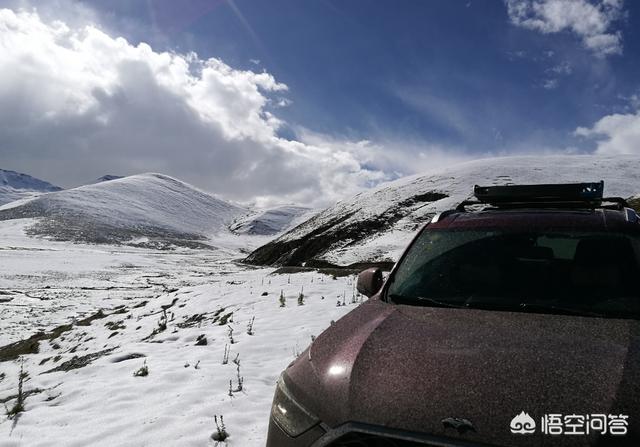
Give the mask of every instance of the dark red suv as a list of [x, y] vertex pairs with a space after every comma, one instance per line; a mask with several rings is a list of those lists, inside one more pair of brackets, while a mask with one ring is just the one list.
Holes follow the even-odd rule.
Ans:
[[640, 225], [638, 215], [620, 198], [602, 198], [603, 183], [489, 187], [475, 187], [476, 200], [434, 217], [416, 236], [384, 282], [381, 271], [372, 268], [360, 274], [357, 289], [371, 298], [330, 327], [282, 374], [275, 393], [267, 443], [269, 447], [336, 446], [441, 446], [640, 445]]

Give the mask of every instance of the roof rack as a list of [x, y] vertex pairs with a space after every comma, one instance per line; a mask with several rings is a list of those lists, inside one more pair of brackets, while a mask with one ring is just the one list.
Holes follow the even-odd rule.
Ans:
[[456, 210], [465, 211], [465, 206], [476, 205], [487, 205], [499, 208], [523, 208], [527, 207], [542, 208], [606, 208], [621, 209], [629, 206], [625, 200], [619, 197], [603, 198], [604, 182], [599, 182], [556, 184], [488, 186], [474, 186], [474, 194], [477, 200], [467, 200], [458, 205]]

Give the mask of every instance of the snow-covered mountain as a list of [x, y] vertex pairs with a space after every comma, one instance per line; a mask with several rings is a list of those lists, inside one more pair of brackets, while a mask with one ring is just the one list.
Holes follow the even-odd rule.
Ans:
[[108, 174], [98, 178], [92, 182], [91, 181], [92, 184], [99, 183], [107, 181], [115, 180], [123, 178], [123, 176], [114, 175], [110, 174]]
[[628, 197], [640, 194], [640, 156], [618, 156], [612, 157], [567, 155], [563, 156], [527, 156], [491, 158], [462, 163], [454, 167], [409, 177], [385, 184], [338, 203], [255, 251], [245, 260], [250, 263], [270, 265], [349, 265], [364, 262], [394, 262], [417, 229], [436, 213], [451, 208], [471, 196], [474, 184], [493, 185], [516, 183], [526, 184], [594, 181], [605, 180], [605, 195]]
[[13, 171], [0, 169], [0, 206], [13, 201], [34, 196], [46, 192], [60, 191], [60, 188], [42, 180], [30, 176], [26, 174], [20, 173]]
[[259, 235], [272, 236], [290, 229], [306, 220], [318, 211], [310, 208], [292, 205], [285, 205], [256, 211], [242, 217], [233, 223], [230, 227], [232, 231], [238, 234]]
[[102, 243], [128, 243], [136, 245], [159, 246], [170, 244], [188, 246], [203, 246], [211, 236], [227, 231], [227, 226], [236, 218], [247, 213], [247, 209], [221, 200], [176, 179], [160, 174], [141, 174], [47, 194], [28, 200], [0, 206], [0, 220], [23, 218], [37, 218], [36, 223], [27, 231], [31, 234], [48, 236], [54, 239]]

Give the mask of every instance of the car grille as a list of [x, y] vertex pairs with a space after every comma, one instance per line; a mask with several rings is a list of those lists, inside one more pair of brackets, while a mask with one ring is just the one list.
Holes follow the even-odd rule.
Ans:
[[330, 444], [329, 447], [425, 447], [431, 445], [427, 443], [418, 442], [392, 438], [377, 435], [353, 432], [346, 434]]

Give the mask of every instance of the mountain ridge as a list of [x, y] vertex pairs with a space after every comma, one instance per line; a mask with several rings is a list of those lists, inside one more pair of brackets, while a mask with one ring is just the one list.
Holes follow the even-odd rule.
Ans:
[[436, 213], [452, 208], [472, 196], [474, 184], [493, 185], [515, 183], [551, 183], [597, 181], [605, 179], [605, 194], [631, 197], [640, 194], [640, 156], [553, 155], [549, 156], [521, 156], [488, 158], [466, 162], [450, 167], [407, 177], [383, 184], [337, 203], [251, 253], [244, 261], [251, 264], [281, 266], [312, 266], [321, 267], [357, 265], [367, 263], [392, 263], [397, 259], [416, 231]]
[[224, 201], [179, 180], [162, 174], [145, 173], [51, 193], [0, 207], [0, 220], [23, 218], [33, 218], [37, 221], [27, 229], [28, 234], [59, 240], [94, 243], [123, 244], [161, 248], [176, 246], [199, 248], [211, 248], [208, 241], [211, 236], [225, 231], [233, 219], [248, 212], [246, 208]]
[[63, 189], [45, 181], [26, 174], [10, 170], [0, 169], [0, 206], [14, 201], [31, 197], [39, 194], [58, 191]]

